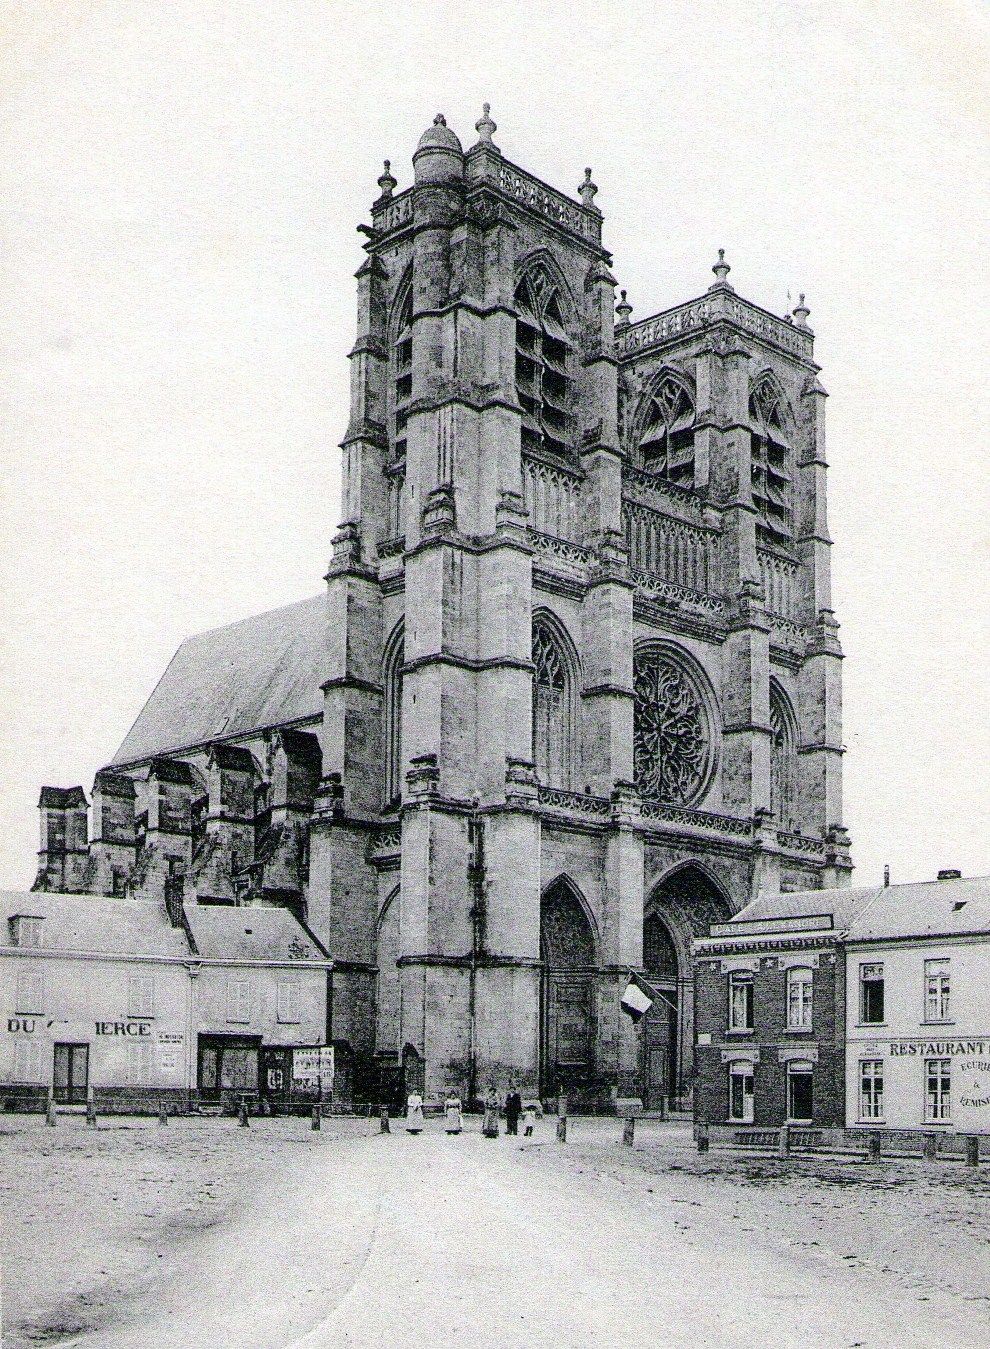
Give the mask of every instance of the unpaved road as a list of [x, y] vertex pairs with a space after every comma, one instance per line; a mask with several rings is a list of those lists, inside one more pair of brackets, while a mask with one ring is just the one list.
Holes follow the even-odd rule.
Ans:
[[[975, 1266], [955, 1283], [882, 1263], [891, 1232], [869, 1227], [869, 1214], [903, 1202], [896, 1189], [869, 1189], [861, 1221], [848, 1224], [855, 1187], [823, 1199], [823, 1180], [795, 1169], [786, 1184], [773, 1170], [721, 1175], [718, 1160], [705, 1172], [684, 1137], [643, 1134], [635, 1153], [618, 1146], [616, 1121], [577, 1126], [567, 1147], [556, 1146], [545, 1123], [534, 1141], [483, 1139], [474, 1131], [454, 1139], [432, 1129], [418, 1137], [323, 1131], [298, 1148], [283, 1150], [284, 1161], [231, 1219], [186, 1241], [89, 1333], [45, 1333], [39, 1321], [28, 1338], [12, 1337], [8, 1343], [175, 1349], [334, 1349], [338, 1346], [524, 1346], [583, 1349], [587, 1346], [837, 1346], [990, 1345], [989, 1305], [975, 1290], [990, 1289], [986, 1229], [966, 1230], [990, 1201], [990, 1188], [982, 1174], [954, 1201], [956, 1256], [985, 1263], [987, 1278]], [[937, 1250], [939, 1219], [927, 1197], [904, 1210], [906, 1247]], [[919, 1186], [928, 1185], [937, 1206], [939, 1178], [916, 1168]], [[846, 1162], [844, 1188], [861, 1184]], [[850, 1253], [850, 1233], [862, 1238]]]

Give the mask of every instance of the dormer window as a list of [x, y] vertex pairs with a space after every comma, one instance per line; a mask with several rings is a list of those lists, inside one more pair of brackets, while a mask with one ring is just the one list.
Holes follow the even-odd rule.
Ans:
[[693, 400], [686, 386], [671, 375], [664, 375], [644, 398], [639, 417], [638, 447], [643, 468], [678, 486], [689, 488], [694, 486], [694, 439], [695, 409]]
[[21, 915], [14, 915], [8, 920], [10, 945], [25, 948], [40, 948], [42, 944], [42, 925], [44, 920], [41, 916]]
[[537, 270], [521, 281], [516, 291], [516, 389], [522, 412], [522, 450], [544, 448], [559, 456], [568, 454], [572, 438], [572, 344], [566, 332], [559, 294], [544, 270]]

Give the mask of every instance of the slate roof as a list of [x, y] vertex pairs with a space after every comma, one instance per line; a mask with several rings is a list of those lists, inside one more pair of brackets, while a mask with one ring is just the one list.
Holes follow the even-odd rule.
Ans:
[[132, 764], [223, 738], [245, 735], [263, 728], [319, 716], [323, 702], [321, 685], [325, 678], [326, 598], [321, 595], [188, 638], [181, 645], [114, 757], [110, 766]]
[[42, 944], [43, 950], [76, 951], [107, 955], [132, 955], [189, 958], [189, 947], [184, 931], [172, 927], [162, 907], [148, 901], [40, 892], [0, 892], [0, 945], [10, 945], [8, 919], [16, 915], [29, 915], [44, 918]]
[[188, 904], [185, 908], [185, 914], [198, 954], [205, 959], [268, 961], [325, 961], [328, 957], [290, 912], [284, 908], [238, 907]]
[[829, 920], [821, 925], [836, 931], [847, 929], [855, 914], [871, 903], [882, 892], [882, 886], [761, 894], [726, 923], [718, 925], [720, 931], [756, 922], [765, 923], [798, 919], [804, 920], [821, 916]]
[[990, 877], [949, 879], [896, 885], [881, 890], [879, 896], [853, 919], [848, 936], [849, 941], [920, 937], [937, 937], [981, 933], [990, 937]]

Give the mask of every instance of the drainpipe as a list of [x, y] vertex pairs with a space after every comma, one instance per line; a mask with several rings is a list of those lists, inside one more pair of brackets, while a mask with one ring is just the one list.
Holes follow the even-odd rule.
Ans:
[[471, 921], [471, 948], [469, 970], [469, 1043], [468, 1066], [468, 1105], [473, 1106], [477, 1099], [477, 1066], [476, 1001], [478, 959], [485, 951], [485, 912], [484, 883], [485, 871], [483, 821], [477, 813], [479, 800], [475, 797], [472, 814], [468, 822], [469, 856], [467, 872], [469, 892], [471, 899], [470, 917]]

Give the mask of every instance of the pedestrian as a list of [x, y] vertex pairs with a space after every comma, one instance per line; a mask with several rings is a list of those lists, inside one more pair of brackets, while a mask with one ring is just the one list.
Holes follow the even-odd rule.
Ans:
[[498, 1111], [498, 1098], [494, 1083], [490, 1087], [485, 1099], [484, 1106], [483, 1135], [487, 1138], [497, 1138], [499, 1134]]
[[522, 1112], [522, 1099], [517, 1087], [513, 1082], [505, 1101], [506, 1129], [507, 1135], [518, 1135], [518, 1125], [520, 1116]]
[[422, 1131], [424, 1123], [422, 1096], [415, 1092], [409, 1095], [407, 1099], [406, 1118], [406, 1131], [412, 1134], [417, 1134]]
[[536, 1118], [536, 1107], [531, 1101], [527, 1106], [525, 1111], [524, 1122], [525, 1126], [524, 1131], [524, 1136], [528, 1138], [533, 1136], [534, 1129]]
[[447, 1134], [454, 1135], [459, 1134], [462, 1130], [463, 1125], [462, 1116], [462, 1107], [461, 1098], [452, 1091], [447, 1094], [444, 1107], [445, 1115], [445, 1130]]

